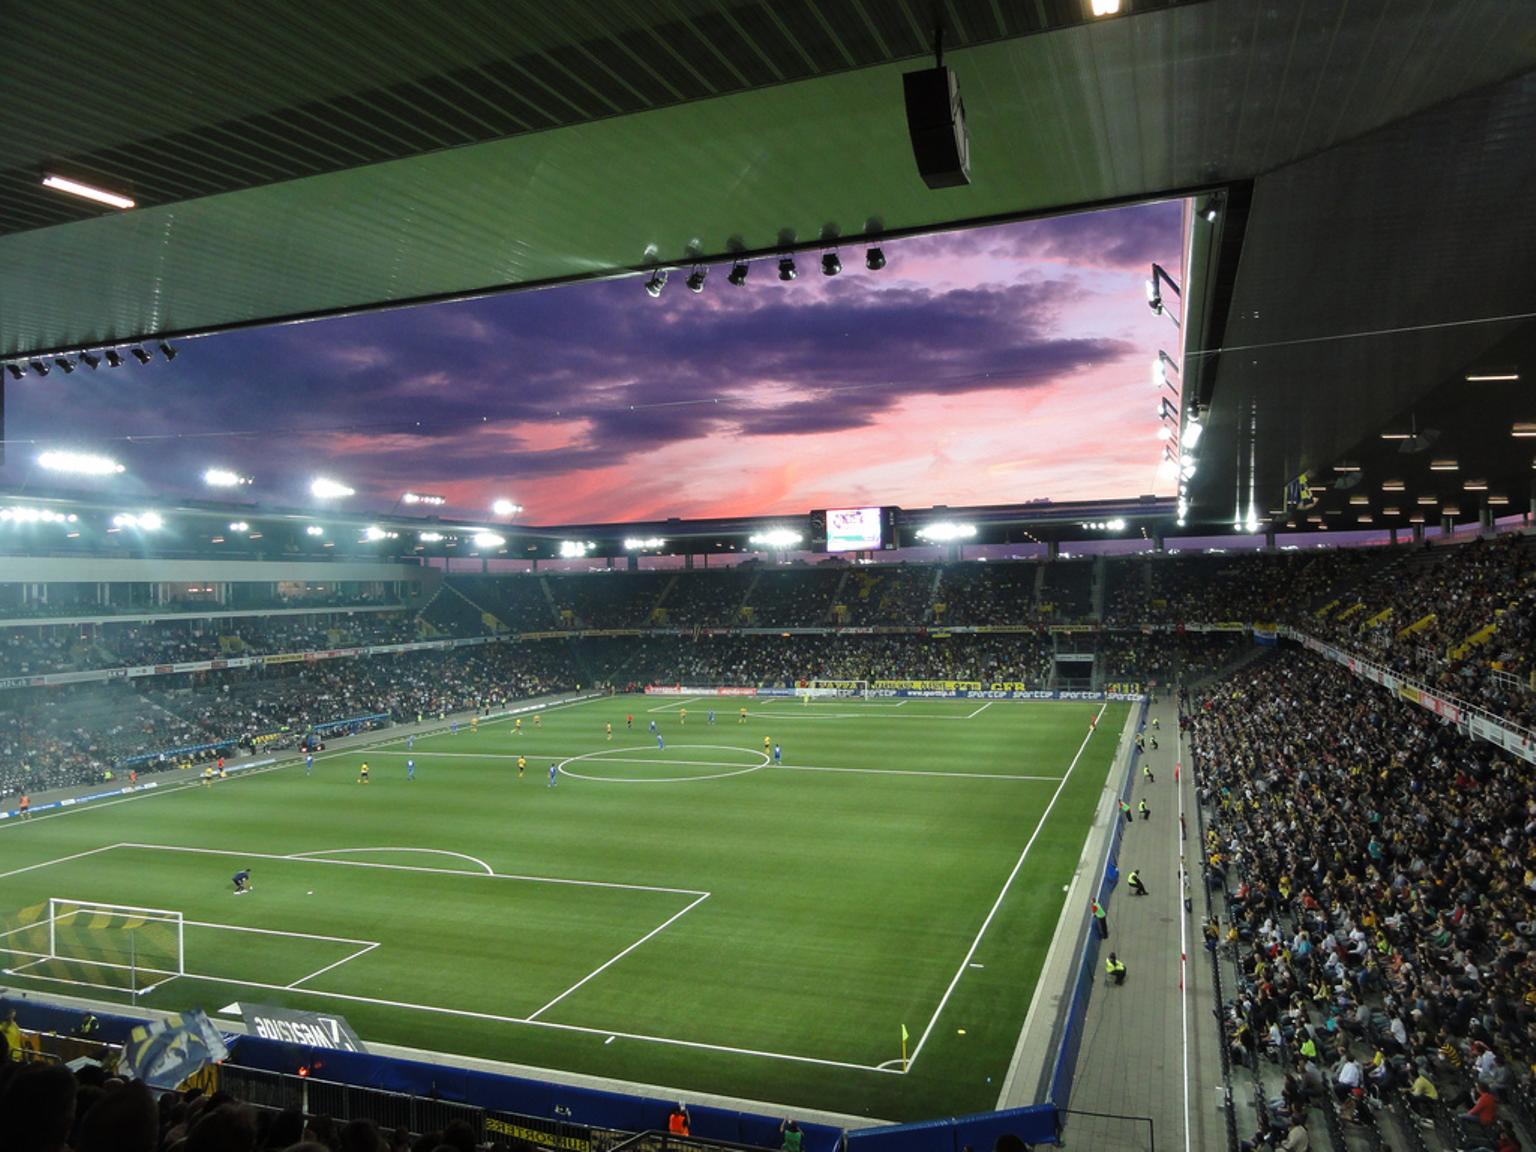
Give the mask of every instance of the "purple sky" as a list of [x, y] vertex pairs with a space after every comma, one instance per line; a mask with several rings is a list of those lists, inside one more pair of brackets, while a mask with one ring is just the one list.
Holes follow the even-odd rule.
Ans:
[[1154, 259], [1181, 278], [1181, 205], [1166, 203], [889, 243], [886, 270], [867, 272], [859, 249], [843, 250], [844, 273], [825, 279], [812, 253], [800, 258], [800, 279], [782, 285], [770, 261], [754, 264], [746, 286], [733, 289], [716, 266], [702, 295], [689, 294], [677, 272], [659, 300], [649, 299], [637, 278], [187, 341], [175, 362], [34, 377], [9, 385], [7, 490], [81, 485], [37, 470], [33, 458], [46, 446], [106, 451], [128, 467], [110, 486], [135, 500], [201, 492], [201, 470], [215, 464], [255, 475], [242, 497], [269, 504], [308, 505], [308, 480], [325, 473], [358, 489], [348, 508], [387, 510], [407, 487], [448, 495], [447, 514], [475, 517], [500, 495], [524, 504], [527, 522], [553, 524], [685, 516], [792, 513], [845, 504], [951, 505], [1164, 494], [1150, 364], [1160, 346], [1176, 354], [1176, 329], [1145, 306], [1143, 282]]

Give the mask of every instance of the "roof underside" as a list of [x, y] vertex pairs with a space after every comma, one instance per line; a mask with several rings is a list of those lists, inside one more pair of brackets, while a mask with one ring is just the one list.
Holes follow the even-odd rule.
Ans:
[[[1190, 381], [1212, 412], [1195, 489], [1196, 516], [1225, 519], [1251, 475], [1261, 513], [1296, 472], [1325, 467], [1403, 417], [1447, 426], [1461, 371], [1516, 335], [1511, 325], [1471, 325], [1342, 341], [1317, 337], [1527, 311], [1536, 225], [1521, 205], [1536, 168], [1536, 8], [1503, 0], [1294, 0], [1125, 0], [1126, 16], [1089, 23], [1086, 0], [946, 0], [945, 51], [966, 99], [974, 165], [970, 187], [932, 192], [917, 177], [906, 132], [899, 77], [930, 51], [929, 7], [912, 0], [670, 0], [658, 5], [592, 0], [285, 6], [281, 10], [168, 0], [128, 12], [106, 4], [30, 4], [1, 16], [9, 63], [0, 76], [0, 360], [588, 278], [663, 265], [1059, 211], [1241, 185], [1244, 226], [1191, 273]], [[45, 167], [130, 192], [141, 207], [109, 213], [38, 187]], [[111, 62], [111, 68], [73, 62], [63, 43]], [[1487, 468], [1517, 468], [1519, 444]]]

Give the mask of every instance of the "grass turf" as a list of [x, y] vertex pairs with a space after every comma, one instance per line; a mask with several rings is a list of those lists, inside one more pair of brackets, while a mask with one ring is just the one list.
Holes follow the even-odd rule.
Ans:
[[[50, 897], [177, 910], [184, 915], [186, 973], [139, 998], [153, 1007], [220, 1006], [239, 999], [342, 1012], [365, 1039], [897, 1120], [988, 1109], [994, 1105], [1124, 720], [1125, 704], [1108, 705], [1097, 736], [1082, 743], [1099, 704], [938, 701], [750, 701], [748, 723], [737, 723], [738, 701], [696, 702], [624, 696], [545, 711], [540, 726], [499, 723], [320, 758], [310, 778], [302, 765], [0, 827], [0, 953], [14, 986], [126, 998], [62, 981], [124, 987], [122, 916], [71, 916], [57, 936], [70, 958], [37, 960], [47, 934], [34, 923]], [[164, 952], [166, 929], [153, 920], [137, 927], [146, 955]], [[1037, 826], [1038, 836], [990, 924], [986, 919]], [[235, 898], [229, 876], [250, 866], [255, 890]], [[783, 746], [784, 765], [762, 767], [765, 735]], [[918, 1055], [899, 1075], [903, 1024]], [[1043, 826], [1040, 820], [1081, 747], [1082, 753]], [[546, 785], [551, 762], [565, 765], [556, 788]], [[356, 783], [364, 759], [373, 779]], [[665, 748], [646, 729], [656, 720]]]

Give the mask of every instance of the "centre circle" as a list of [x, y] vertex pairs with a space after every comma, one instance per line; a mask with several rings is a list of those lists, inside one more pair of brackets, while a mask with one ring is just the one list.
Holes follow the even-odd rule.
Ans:
[[[693, 744], [675, 744], [659, 749], [635, 748], [602, 749], [563, 760], [557, 767], [561, 774], [577, 779], [606, 783], [688, 783], [728, 778], [758, 771], [770, 763], [769, 755], [743, 747]], [[699, 760], [680, 759], [668, 754], [682, 751], [704, 751], [730, 754]], [[591, 771], [600, 763], [623, 765], [620, 771], [631, 771], [637, 774], [602, 774]], [[652, 766], [653, 772], [645, 772], [646, 765]], [[575, 770], [577, 765], [587, 771]]]

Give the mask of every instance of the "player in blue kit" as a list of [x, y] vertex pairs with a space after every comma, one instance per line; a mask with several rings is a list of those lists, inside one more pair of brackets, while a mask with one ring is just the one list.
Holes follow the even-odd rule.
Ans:
[[778, 764], [782, 762], [782, 755], [780, 745], [774, 744], [772, 752], [773, 763]]
[[234, 889], [234, 894], [240, 894], [251, 891], [251, 873], [248, 868], [238, 871], [232, 878]]
[[415, 774], [415, 768], [414, 759], [408, 759], [407, 764], [407, 780], [414, 780]]
[[557, 786], [557, 780], [558, 766], [554, 763], [550, 763], [549, 770], [548, 787], [552, 788]]
[[407, 736], [407, 750], [412, 751], [414, 747], [414, 733]]
[[664, 749], [664, 741], [662, 736], [658, 734], [657, 737], [657, 743], [658, 749]]
[[306, 754], [305, 764], [306, 776], [312, 775], [314, 763], [314, 757], [312, 753]]

